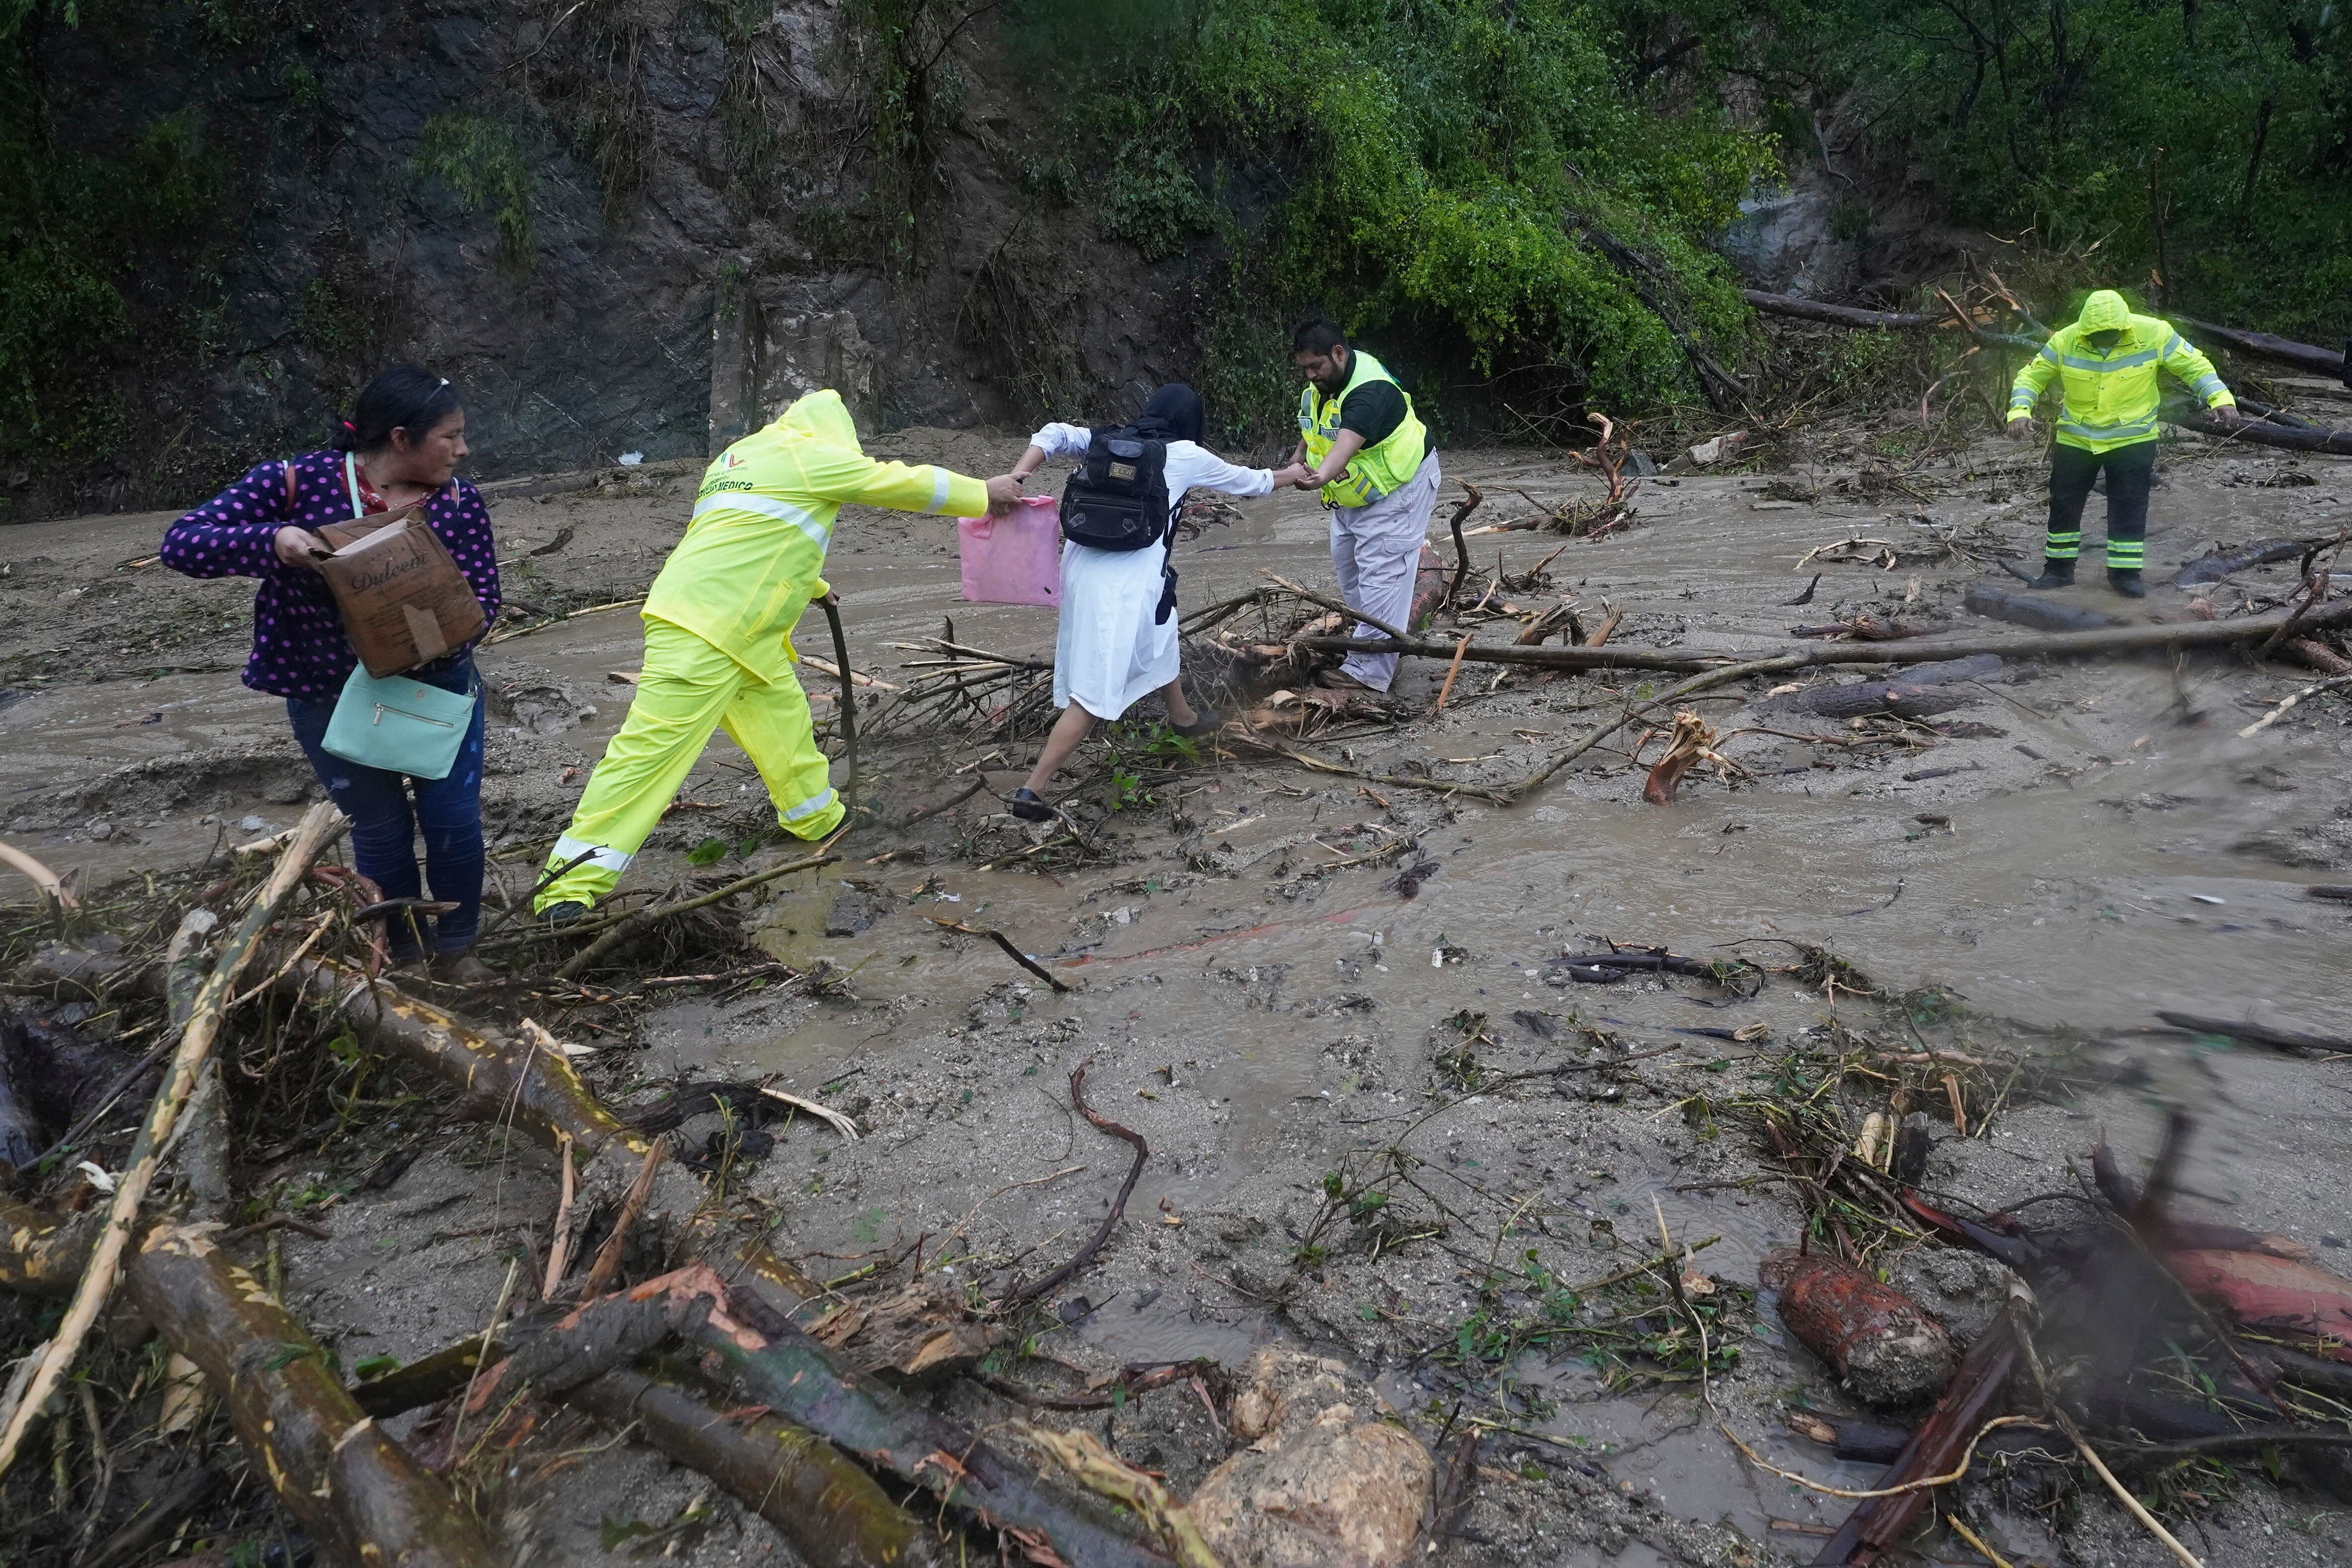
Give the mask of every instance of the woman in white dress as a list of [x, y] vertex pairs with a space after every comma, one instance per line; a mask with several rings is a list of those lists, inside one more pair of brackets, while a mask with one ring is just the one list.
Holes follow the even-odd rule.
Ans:
[[[1055, 703], [1062, 710], [1027, 780], [1008, 803], [1013, 815], [1026, 821], [1049, 821], [1055, 813], [1039, 794], [1098, 720], [1114, 720], [1153, 690], [1162, 694], [1174, 731], [1188, 737], [1211, 733], [1223, 723], [1216, 712], [1194, 712], [1181, 688], [1178, 624], [1168, 563], [1175, 517], [1189, 488], [1201, 487], [1239, 497], [1262, 496], [1305, 475], [1301, 465], [1276, 471], [1233, 466], [1199, 444], [1205, 423], [1200, 400], [1189, 386], [1171, 382], [1152, 393], [1134, 428], [1166, 444], [1164, 474], [1171, 517], [1159, 542], [1144, 549], [1115, 552], [1066, 541], [1061, 564], [1062, 592], [1055, 669]], [[1038, 431], [1010, 474], [1024, 483], [1048, 457], [1084, 457], [1095, 434], [1085, 426], [1054, 423]]]

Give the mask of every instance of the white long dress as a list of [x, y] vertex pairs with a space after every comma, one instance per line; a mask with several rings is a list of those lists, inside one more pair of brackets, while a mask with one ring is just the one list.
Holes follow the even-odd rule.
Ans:
[[[1098, 719], [1118, 719], [1139, 699], [1177, 679], [1180, 668], [1178, 617], [1172, 612], [1164, 623], [1155, 623], [1168, 546], [1163, 543], [1134, 551], [1107, 551], [1066, 541], [1061, 564], [1062, 592], [1055, 673], [1055, 706], [1064, 708], [1073, 702]], [[1174, 441], [1166, 447], [1165, 476], [1173, 517], [1188, 489], [1201, 487], [1239, 497], [1266, 496], [1274, 486], [1271, 470], [1239, 468], [1189, 441]], [[1093, 434], [1084, 426], [1054, 423], [1034, 433], [1030, 441], [1050, 458], [1083, 456]]]

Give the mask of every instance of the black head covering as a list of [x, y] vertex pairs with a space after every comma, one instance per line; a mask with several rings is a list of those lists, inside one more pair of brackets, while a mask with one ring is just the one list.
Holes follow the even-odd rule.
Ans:
[[1199, 444], [1204, 435], [1204, 412], [1199, 396], [1185, 383], [1166, 383], [1158, 388], [1147, 401], [1136, 427], [1166, 441], [1182, 440]]

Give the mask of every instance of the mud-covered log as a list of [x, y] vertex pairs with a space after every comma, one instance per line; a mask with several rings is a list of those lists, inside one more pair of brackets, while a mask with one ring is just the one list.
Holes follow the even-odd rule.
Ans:
[[1092, 1500], [1057, 1492], [980, 1437], [933, 1414], [870, 1377], [845, 1369], [815, 1341], [789, 1321], [761, 1312], [753, 1302], [730, 1297], [714, 1274], [694, 1268], [637, 1288], [640, 1295], [665, 1289], [672, 1299], [672, 1320], [691, 1342], [714, 1354], [741, 1388], [778, 1415], [822, 1435], [880, 1471], [927, 1489], [998, 1528], [1036, 1539], [1074, 1568], [1160, 1568], [1166, 1560], [1143, 1544]]
[[2352, 455], [2352, 430], [2283, 426], [2257, 420], [2244, 420], [2233, 426], [2224, 426], [2208, 411], [2200, 409], [2174, 415], [2168, 412], [2164, 416], [2176, 423], [2223, 441], [2309, 453]]
[[1802, 298], [1745, 288], [1742, 296], [1750, 306], [1763, 313], [1859, 329], [1930, 329], [1953, 324], [1951, 317], [1941, 313], [1892, 312], [1834, 305]]
[[2197, 1033], [2224, 1037], [2286, 1051], [2333, 1054], [2352, 1051], [2352, 1039], [2285, 1029], [2242, 1019], [2225, 1019], [2160, 1009], [2156, 1015], [2164, 1023]]
[[1944, 689], [1958, 684], [2000, 679], [2004, 661], [1991, 654], [1908, 667], [1885, 678], [1841, 685], [1817, 686], [1759, 705], [1766, 712], [1801, 712], [1818, 716], [1844, 719], [1874, 714], [1924, 718], [1981, 700], [1976, 694]]
[[331, 959], [307, 956], [293, 962], [279, 983], [282, 988], [341, 1017], [372, 1048], [427, 1070], [460, 1094], [459, 1114], [487, 1120], [510, 1121], [536, 1141], [553, 1148], [567, 1137], [584, 1159], [617, 1142], [641, 1158], [647, 1143], [626, 1128], [587, 1088], [562, 1053], [490, 1032]]
[[34, 1295], [64, 1296], [73, 1292], [105, 1223], [105, 1211], [94, 1209], [73, 1215], [57, 1215], [0, 1197], [0, 1289]]
[[926, 1568], [953, 1561], [939, 1547], [933, 1531], [896, 1504], [866, 1472], [816, 1434], [769, 1413], [745, 1420], [719, 1412], [684, 1388], [633, 1371], [616, 1369], [566, 1392], [564, 1401], [633, 1436], [719, 1484], [780, 1531], [810, 1568]]
[[324, 1349], [259, 1284], [196, 1230], [166, 1227], [149, 1235], [129, 1271], [129, 1284], [139, 1307], [173, 1346], [194, 1363], [223, 1398], [240, 1438], [286, 1507], [338, 1563], [401, 1565], [407, 1568], [496, 1568], [506, 1561], [479, 1522], [460, 1507], [445, 1484], [374, 1427], [331, 1373]]
[[2050, 632], [2076, 632], [2115, 627], [2119, 623], [2115, 616], [2074, 606], [2030, 591], [2022, 592], [1979, 583], [1967, 588], [1963, 606], [1977, 614]]
[[2278, 653], [2305, 666], [2330, 675], [2352, 674], [2352, 662], [2332, 649], [2310, 638], [2292, 637], [2282, 640], [2276, 650]]
[[2346, 359], [2342, 352], [2289, 340], [2276, 335], [2227, 327], [2183, 316], [2169, 317], [2175, 326], [2239, 353], [2266, 359], [2320, 374], [2341, 378], [2346, 373]]
[[[290, 995], [337, 1009], [373, 1049], [433, 1073], [459, 1092], [472, 1113], [505, 1119], [548, 1149], [560, 1149], [566, 1139], [594, 1165], [582, 1174], [584, 1191], [602, 1176], [625, 1188], [640, 1169], [651, 1142], [630, 1129], [594, 1096], [559, 1051], [492, 1032], [326, 958], [305, 957], [290, 965], [279, 983]], [[700, 1255], [727, 1257], [748, 1273], [769, 1305], [786, 1312], [821, 1292], [821, 1288], [760, 1244], [739, 1245], [722, 1236], [719, 1217], [704, 1213], [700, 1184], [674, 1166], [665, 1166], [650, 1207], [688, 1228], [690, 1244]]]
[[2172, 580], [2173, 586], [2190, 587], [2216, 581], [2236, 572], [2276, 561], [2296, 558], [2322, 542], [2322, 538], [2265, 539], [2231, 550], [2212, 552], [2183, 564]]

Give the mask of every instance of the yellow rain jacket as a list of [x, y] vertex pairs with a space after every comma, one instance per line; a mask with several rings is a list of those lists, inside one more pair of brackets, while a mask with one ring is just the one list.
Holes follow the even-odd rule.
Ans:
[[737, 661], [758, 680], [774, 681], [795, 658], [788, 635], [810, 600], [825, 591], [821, 574], [833, 525], [844, 503], [961, 517], [983, 516], [988, 507], [984, 483], [941, 467], [877, 462], [861, 451], [853, 422], [837, 392], [824, 389], [800, 398], [770, 425], [733, 444], [706, 469], [688, 530], [655, 580], [641, 615], [689, 630]]
[[[2160, 319], [2133, 314], [2119, 293], [2102, 289], [2090, 295], [2077, 322], [2054, 333], [2020, 373], [2013, 385], [2008, 418], [2029, 418], [2043, 389], [2055, 378], [2061, 382], [2063, 402], [2055, 435], [2057, 443], [2095, 454], [2157, 437], [2159, 370], [2168, 371], [2209, 406], [2235, 405], [2210, 361]], [[2116, 345], [2103, 352], [2086, 340], [2091, 331], [2120, 330]]]

